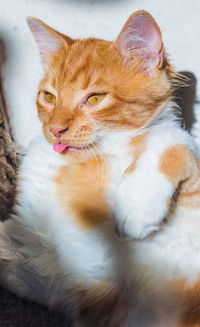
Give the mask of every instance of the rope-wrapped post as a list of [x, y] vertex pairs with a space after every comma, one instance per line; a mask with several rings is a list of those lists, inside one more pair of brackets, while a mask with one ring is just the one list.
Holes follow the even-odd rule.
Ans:
[[0, 103], [0, 219], [3, 220], [7, 219], [11, 213], [13, 208], [14, 201], [16, 189], [16, 178], [17, 168], [19, 167], [20, 157], [16, 149], [15, 143], [11, 139], [11, 137], [6, 126], [5, 117], [3, 113], [2, 107]]

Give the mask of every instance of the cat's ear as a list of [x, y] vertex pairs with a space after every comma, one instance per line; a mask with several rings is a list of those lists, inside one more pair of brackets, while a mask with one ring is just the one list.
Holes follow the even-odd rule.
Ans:
[[138, 11], [131, 15], [124, 26], [116, 41], [116, 45], [121, 54], [125, 59], [130, 60], [136, 57], [140, 56], [144, 60], [142, 60], [144, 68], [148, 74], [152, 74], [156, 69], [162, 67], [163, 57], [163, 46], [161, 34], [160, 30], [157, 24], [154, 19], [150, 14], [145, 11]]
[[64, 46], [69, 45], [73, 43], [72, 39], [56, 31], [38, 19], [33, 17], [27, 17], [27, 22], [37, 42], [41, 56], [44, 67], [45, 69], [48, 65], [48, 63], [51, 55], [55, 54]]

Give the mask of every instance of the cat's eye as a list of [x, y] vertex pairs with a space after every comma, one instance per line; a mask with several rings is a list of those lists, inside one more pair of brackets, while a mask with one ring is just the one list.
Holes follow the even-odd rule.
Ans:
[[47, 103], [55, 104], [56, 102], [56, 97], [52, 94], [48, 92], [44, 92], [44, 98]]
[[95, 105], [99, 103], [100, 102], [105, 98], [106, 94], [94, 94], [90, 96], [89, 96], [86, 101], [86, 104], [89, 105]]

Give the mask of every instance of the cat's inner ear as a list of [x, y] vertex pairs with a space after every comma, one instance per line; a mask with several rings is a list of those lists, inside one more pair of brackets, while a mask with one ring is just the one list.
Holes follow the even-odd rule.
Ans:
[[131, 60], [135, 58], [141, 57], [145, 69], [148, 74], [152, 74], [156, 68], [160, 68], [162, 66], [163, 58], [163, 46], [161, 34], [160, 30], [157, 24], [151, 15], [145, 11], [138, 11], [130, 16], [128, 20], [124, 26], [115, 43], [122, 56], [127, 60]]
[[32, 17], [28, 17], [27, 20], [29, 26], [37, 42], [45, 69], [48, 65], [49, 60], [51, 55], [58, 53], [60, 49], [64, 46], [66, 47], [67, 44], [72, 44], [73, 40], [66, 36], [65, 36], [51, 28], [40, 20], [36, 18]]

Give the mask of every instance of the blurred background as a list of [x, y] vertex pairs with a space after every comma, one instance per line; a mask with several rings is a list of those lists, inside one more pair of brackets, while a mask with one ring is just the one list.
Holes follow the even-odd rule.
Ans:
[[[188, 71], [191, 78], [191, 87], [188, 94], [186, 88], [182, 90], [188, 104], [184, 107], [191, 125], [194, 96], [200, 98], [199, 86], [200, 74], [200, 0], [194, 0], [126, 0], [14, 0], [0, 0], [0, 49], [2, 84], [4, 96], [3, 100], [10, 117], [15, 139], [23, 146], [27, 146], [30, 140], [40, 132], [40, 125], [37, 116], [35, 103], [38, 83], [42, 75], [39, 53], [36, 45], [26, 23], [26, 16], [36, 16], [57, 30], [74, 38], [83, 38], [91, 36], [112, 40], [116, 38], [127, 18], [136, 10], [145, 9], [153, 15], [161, 29], [166, 50], [170, 55], [171, 63], [176, 67], [177, 71]], [[200, 106], [196, 103], [195, 110], [200, 117]]]

